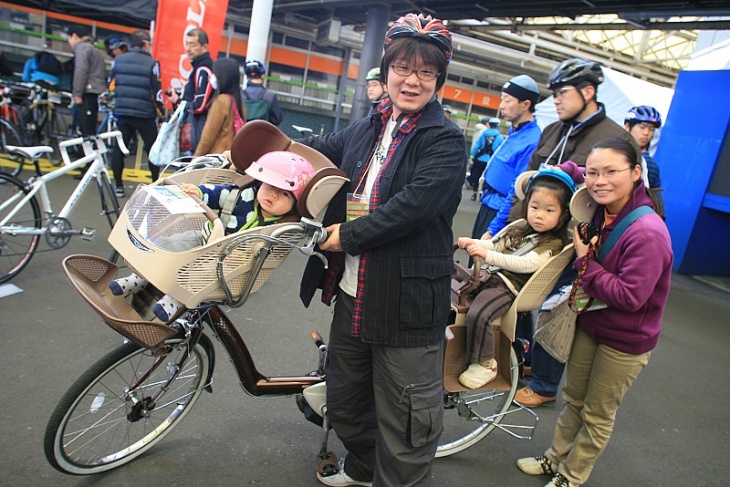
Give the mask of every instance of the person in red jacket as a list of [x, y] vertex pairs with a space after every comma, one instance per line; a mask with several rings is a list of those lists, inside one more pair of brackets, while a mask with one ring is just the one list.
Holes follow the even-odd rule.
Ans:
[[654, 212], [649, 212], [629, 224], [600, 262], [593, 252], [596, 245], [601, 246], [632, 211], [644, 205], [654, 209], [657, 203], [641, 180], [641, 155], [632, 144], [616, 137], [597, 142], [587, 157], [585, 179], [588, 192], [598, 205], [593, 222], [600, 231], [589, 245], [582, 242], [576, 228], [574, 238], [577, 258], [572, 266], [582, 274], [582, 290], [600, 304], [578, 315], [576, 325], [577, 329], [567, 366], [567, 379], [562, 391], [563, 407], [558, 419], [551, 445], [543, 455], [518, 460], [517, 465], [524, 472], [531, 475], [552, 474], [553, 478], [546, 486], [574, 487], [584, 484], [588, 479], [596, 461], [605, 448], [611, 436], [617, 411], [626, 393], [648, 362], [660, 334], [664, 309], [669, 295], [673, 258], [670, 235], [662, 219]]

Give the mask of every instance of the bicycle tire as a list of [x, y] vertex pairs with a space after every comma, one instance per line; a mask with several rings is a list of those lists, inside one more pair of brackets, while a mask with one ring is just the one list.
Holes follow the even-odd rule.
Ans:
[[0, 118], [0, 155], [9, 163], [7, 171], [5, 165], [0, 166], [0, 171], [11, 175], [17, 177], [22, 170], [25, 162], [25, 158], [16, 154], [12, 154], [8, 153], [7, 146], [23, 147], [22, 137], [18, 128], [6, 120]]
[[113, 228], [117, 221], [120, 214], [120, 207], [115, 192], [115, 188], [112, 184], [108, 173], [104, 171], [100, 172], [101, 179], [98, 183], [98, 187], [101, 205], [101, 209], [108, 222], [111, 230]]
[[[207, 336], [203, 335], [190, 351], [190, 356], [177, 377], [159, 399], [156, 407], [145, 414], [136, 414], [126, 391], [134, 381], [141, 378], [155, 359], [154, 352], [130, 342], [124, 344], [109, 353], [89, 368], [69, 389], [54, 410], [47, 426], [44, 441], [44, 452], [49, 463], [59, 471], [76, 475], [94, 474], [110, 470], [128, 463], [149, 450], [174, 429], [194, 406], [203, 391], [214, 360], [213, 345]], [[170, 364], [177, 363], [189, 344], [182, 337], [165, 340], [165, 350], [162, 362], [136, 389], [146, 396], [143, 401], [160, 391], [169, 373]]]
[[[37, 249], [40, 239], [40, 234], [30, 235], [22, 235], [14, 234], [10, 231], [0, 231], [0, 283], [4, 283], [20, 273], [29, 262]], [[42, 226], [42, 215], [37, 200], [33, 196], [19, 211], [12, 220], [5, 225], [6, 228], [16, 225], [28, 226], [32, 225], [39, 230]], [[11, 199], [27, 193], [25, 186], [19, 179], [0, 172], [0, 202], [5, 202]], [[14, 209], [14, 205], [0, 211], [0, 222]]]
[[53, 166], [60, 165], [62, 161], [59, 143], [63, 141], [67, 138], [68, 130], [66, 121], [60, 113], [59, 114], [56, 108], [51, 113], [50, 125], [47, 129], [47, 135], [48, 145], [54, 149], [53, 156], [49, 155], [49, 160]]
[[[436, 453], [436, 458], [449, 456], [469, 448], [482, 440], [497, 427], [509, 410], [516, 392], [519, 379], [519, 362], [514, 349], [510, 347], [511, 384], [509, 390], [496, 390], [488, 391], [480, 390], [463, 392], [451, 394], [448, 400], [450, 407], [445, 408], [444, 421], [444, 429]], [[445, 407], [447, 401], [445, 397]]]

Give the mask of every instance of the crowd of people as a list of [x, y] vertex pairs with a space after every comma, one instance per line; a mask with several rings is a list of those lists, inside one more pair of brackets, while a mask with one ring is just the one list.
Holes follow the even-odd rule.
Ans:
[[[66, 63], [62, 63], [50, 52], [42, 49], [25, 62], [22, 81], [44, 84], [50, 88], [60, 88], [64, 72], [70, 76], [74, 104], [72, 110], [72, 128], [79, 135], [92, 135], [97, 132], [99, 95], [108, 91], [114, 95], [114, 110], [117, 126], [127, 147], [138, 133], [148, 154], [157, 137], [159, 124], [164, 118], [165, 101], [163, 93], [168, 92], [170, 102], [174, 108], [182, 101], [187, 102], [185, 122], [190, 124], [190, 135], [185, 139], [189, 145], [182, 147], [180, 154], [193, 156], [222, 152], [230, 148], [235, 132], [248, 119], [264, 118], [275, 125], [281, 124], [283, 116], [276, 94], [264, 87], [265, 66], [259, 60], [247, 60], [244, 67], [233, 58], [222, 58], [215, 62], [208, 50], [208, 35], [203, 29], [191, 29], [185, 33], [185, 51], [192, 64], [193, 69], [181, 93], [174, 90], [164, 90], [161, 83], [161, 66], [150, 54], [152, 40], [148, 32], [140, 29], [127, 37], [116, 35], [104, 40], [105, 53], [112, 59], [111, 69], [107, 70], [103, 51], [95, 47], [88, 27], [84, 25], [71, 25], [66, 32], [67, 41], [73, 52], [73, 58]], [[124, 156], [120, 150], [115, 149], [111, 158], [117, 197], [125, 197], [123, 178]], [[149, 171], [153, 181], [159, 177], [159, 168], [149, 161]], [[241, 69], [246, 75], [248, 82], [245, 88], [241, 86]], [[251, 116], [247, 118], [246, 107], [254, 107]], [[266, 115], [256, 115], [257, 110]]]
[[[583, 486], [609, 440], [621, 400], [647, 362], [657, 342], [672, 269], [672, 252], [663, 212], [659, 166], [648, 153], [654, 130], [662, 126], [661, 115], [651, 106], [634, 106], [628, 113], [623, 127], [611, 120], [597, 95], [604, 76], [599, 62], [574, 58], [556, 65], [547, 79], [559, 120], [540, 130], [533, 114], [541, 93], [533, 77], [517, 75], [502, 86], [498, 116], [486, 117], [468, 155], [463, 131], [450, 119], [453, 111], [435, 96], [445, 83], [452, 52], [451, 34], [440, 20], [408, 13], [390, 25], [380, 66], [368, 70], [366, 81], [371, 113], [340, 131], [299, 141], [321, 152], [347, 174], [350, 182], [331, 202], [322, 220], [330, 236], [320, 246], [330, 265], [311, 258], [301, 280], [300, 297], [307, 307], [319, 289], [323, 303], [334, 306], [329, 339], [327, 398], [329, 421], [348, 453], [339, 467], [316, 475], [324, 485], [430, 486], [431, 466], [443, 426], [443, 337], [449, 314], [454, 235], [451, 228], [464, 184], [481, 203], [471, 236], [458, 239], [458, 245], [497, 269], [476, 292], [467, 320], [468, 366], [459, 379], [466, 388], [478, 390], [497, 376], [492, 322], [505, 312], [531, 274], [572, 240], [577, 257], [562, 275], [552, 294], [581, 279], [584, 292], [604, 305], [577, 315], [577, 334], [566, 366], [533, 342], [528, 357], [529, 382], [515, 394], [515, 401], [530, 408], [555, 404], [565, 369], [561, 410], [550, 446], [540, 455], [518, 460], [517, 467], [529, 475], [551, 475], [548, 486]], [[190, 155], [226, 152], [243, 120], [263, 119], [278, 126], [284, 118], [274, 93], [263, 87], [266, 69], [259, 60], [212, 59], [204, 30], [188, 30], [184, 44], [193, 69], [181, 94], [171, 93], [171, 103], [187, 102], [191, 131]], [[97, 96], [108, 89], [115, 90], [117, 123], [126, 143], [138, 132], [148, 151], [155, 139], [162, 110], [160, 64], [150, 56], [150, 35], [142, 30], [106, 45], [114, 61], [107, 77], [103, 56], [83, 26], [69, 28], [68, 41], [74, 52], [73, 94], [78, 110], [78, 126], [84, 135], [96, 132]], [[599, 235], [584, 243], [570, 226], [570, 198], [582, 184], [598, 206], [592, 221]], [[122, 153], [115, 152], [112, 163], [118, 196], [124, 196]], [[40, 55], [27, 63], [28, 79], [55, 82], [52, 73], [39, 74]], [[518, 337], [531, 343], [534, 326], [528, 313], [519, 319]], [[367, 203], [367, 214], [347, 214], [348, 200]], [[614, 234], [620, 236], [610, 251], [599, 259], [596, 251]], [[643, 207], [654, 210], [625, 227], [633, 210]], [[516, 186], [524, 171], [535, 171], [524, 188]], [[241, 68], [249, 81], [242, 91]], [[187, 188], [203, 197], [205, 188]], [[149, 165], [154, 180], [159, 168]]]

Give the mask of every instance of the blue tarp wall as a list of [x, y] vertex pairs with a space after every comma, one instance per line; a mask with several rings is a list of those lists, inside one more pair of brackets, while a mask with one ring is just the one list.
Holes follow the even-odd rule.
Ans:
[[730, 70], [712, 71], [682, 71], [678, 78], [672, 103], [655, 157], [660, 167], [666, 207], [667, 223], [672, 239], [675, 256], [674, 270], [682, 274], [701, 275], [730, 276]]

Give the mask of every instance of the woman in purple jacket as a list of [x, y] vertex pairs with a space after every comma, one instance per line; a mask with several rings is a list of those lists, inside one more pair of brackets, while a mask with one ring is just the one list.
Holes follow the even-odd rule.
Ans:
[[[551, 446], [542, 456], [519, 459], [517, 465], [523, 472], [533, 475], [554, 475], [546, 486], [578, 487], [587, 481], [595, 463], [610, 439], [617, 411], [626, 392], [647, 363], [660, 333], [662, 316], [669, 292], [673, 257], [669, 233], [662, 219], [652, 211], [630, 224], [603, 259], [589, 258], [583, 278], [583, 289], [587, 295], [604, 304], [578, 315], [576, 334], [567, 367], [567, 378], [562, 393], [564, 404], [558, 419]], [[644, 205], [654, 208], [655, 204], [641, 180], [640, 156], [632, 145], [621, 139], [605, 139], [595, 145], [587, 159], [585, 178], [588, 192], [599, 205], [593, 222], [601, 231], [592, 241], [599, 249], [619, 223], [634, 209]], [[576, 230], [574, 241], [577, 258], [573, 265], [579, 271], [590, 248], [581, 241]]]

